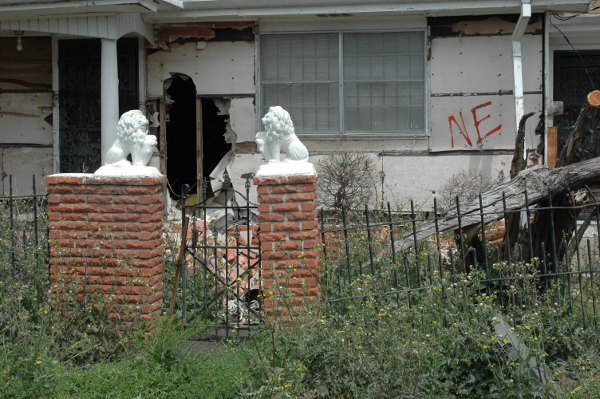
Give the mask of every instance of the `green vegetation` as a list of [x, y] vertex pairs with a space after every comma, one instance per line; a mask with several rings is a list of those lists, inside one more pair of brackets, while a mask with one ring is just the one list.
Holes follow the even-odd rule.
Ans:
[[186, 340], [194, 331], [184, 329], [175, 322], [169, 323], [158, 319], [154, 325], [128, 324], [108, 320], [108, 309], [111, 304], [111, 296], [80, 295], [81, 284], [77, 281], [57, 281], [49, 293], [47, 242], [42, 233], [46, 231], [40, 216], [39, 239], [35, 241], [33, 233], [17, 223], [18, 217], [10, 224], [5, 217], [0, 223], [0, 398], [234, 398], [238, 396], [241, 367], [232, 348], [223, 348], [216, 352], [193, 354], [185, 347]]
[[[514, 331], [531, 352], [528, 359], [512, 359], [504, 353], [506, 338], [494, 328], [501, 320], [498, 316], [503, 309], [497, 294], [487, 294], [478, 272], [467, 275], [457, 275], [454, 283], [442, 286], [439, 275], [421, 291], [413, 291], [376, 298], [368, 296], [327, 307], [318, 304], [313, 310], [313, 319], [296, 321], [285, 327], [274, 325], [258, 336], [245, 349], [253, 348], [245, 358], [251, 360], [248, 366], [254, 374], [245, 380], [246, 391], [257, 393], [257, 397], [338, 398], [562, 398], [597, 398], [600, 394], [600, 340], [597, 330], [581, 328], [581, 319], [571, 315], [568, 300], [560, 304], [547, 301], [557, 292], [551, 292], [539, 297], [535, 307], [524, 306], [516, 299], [516, 306], [508, 305], [506, 320], [516, 327]], [[534, 378], [526, 364], [532, 357], [545, 366], [547, 379], [546, 385]], [[367, 291], [385, 276], [366, 276], [353, 287], [355, 292]], [[514, 286], [513, 292], [533, 289], [529, 279], [524, 279], [520, 287]]]
[[[186, 338], [199, 333], [159, 319], [149, 332], [144, 325], [125, 326], [108, 320], [103, 306], [109, 298], [87, 297], [85, 302], [77, 301], [77, 287], [62, 286], [61, 309], [48, 293], [48, 273], [45, 243], [27, 244], [14, 261], [2, 254], [0, 289], [0, 398], [437, 398], [600, 398], [600, 342], [598, 310], [600, 295], [600, 278], [589, 273], [547, 280], [540, 286], [538, 263], [490, 263], [491, 277], [511, 277], [510, 284], [486, 281], [483, 271], [475, 269], [464, 275], [456, 265], [432, 263], [424, 247], [418, 258], [406, 256], [395, 264], [381, 262], [360, 270], [354, 261], [351, 282], [343, 255], [332, 256], [324, 267], [322, 284], [326, 297], [284, 326], [275, 322], [260, 328], [248, 340], [224, 343], [211, 351], [194, 354], [186, 348]], [[496, 328], [504, 318], [531, 354], [527, 359], [511, 357], [503, 335]], [[368, 258], [362, 235], [351, 239], [352, 255]], [[534, 358], [547, 380], [541, 383], [526, 366]], [[3, 239], [0, 246], [16, 245], [9, 239]]]

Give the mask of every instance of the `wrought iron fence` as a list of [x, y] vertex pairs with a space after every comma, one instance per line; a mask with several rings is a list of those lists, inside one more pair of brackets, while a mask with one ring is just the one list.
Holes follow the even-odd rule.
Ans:
[[479, 205], [462, 212], [459, 199], [451, 212], [440, 214], [435, 200], [433, 210], [419, 213], [410, 202], [410, 211], [393, 211], [388, 203], [387, 208], [353, 210], [321, 211], [322, 261], [325, 265], [322, 286], [324, 297], [336, 308], [343, 309], [347, 304], [372, 300], [401, 302], [411, 308], [418, 306], [424, 292], [439, 291], [440, 323], [447, 324], [448, 320], [444, 311], [445, 304], [471, 290], [477, 298], [487, 297], [515, 321], [523, 309], [532, 310], [541, 307], [561, 309], [569, 323], [577, 323], [580, 328], [597, 330], [600, 323], [597, 306], [600, 294], [600, 204], [596, 202], [580, 205], [552, 205], [552, 197], [535, 205], [527, 205], [518, 209], [509, 209], [504, 201], [494, 209], [484, 206], [480, 195]]
[[244, 336], [255, 325], [261, 322], [261, 261], [260, 246], [256, 221], [257, 205], [249, 202], [250, 179], [246, 180], [245, 193], [241, 193], [233, 189], [228, 175], [224, 174], [222, 188], [214, 192], [211, 198], [206, 199], [207, 183], [203, 185], [203, 199], [200, 203], [182, 206], [182, 219], [189, 218], [187, 233], [183, 235], [185, 263], [182, 270], [181, 287], [178, 311], [186, 324], [210, 327], [214, 332], [212, 338], [226, 337], [231, 335]]
[[9, 185], [8, 194], [0, 196], [0, 277], [2, 292], [9, 292], [12, 284], [21, 282], [26, 283], [43, 280], [38, 278], [32, 279], [32, 274], [47, 276], [48, 268], [47, 256], [48, 252], [48, 237], [46, 195], [37, 193], [35, 175], [32, 182], [32, 193], [28, 195], [13, 195], [13, 176], [8, 176]]

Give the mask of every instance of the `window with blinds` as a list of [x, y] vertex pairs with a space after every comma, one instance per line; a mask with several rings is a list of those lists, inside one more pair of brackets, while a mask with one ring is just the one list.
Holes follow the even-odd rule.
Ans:
[[412, 32], [283, 34], [272, 34], [260, 35], [260, 56], [261, 114], [265, 114], [271, 105], [279, 105], [289, 111], [294, 122], [297, 134], [308, 136], [332, 136], [342, 134], [349, 136], [398, 135], [425, 135], [425, 92], [424, 31]]

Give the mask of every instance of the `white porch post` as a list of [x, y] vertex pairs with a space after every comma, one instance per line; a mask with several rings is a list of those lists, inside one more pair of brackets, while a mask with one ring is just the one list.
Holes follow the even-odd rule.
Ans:
[[116, 137], [116, 128], [119, 117], [119, 105], [118, 74], [117, 41], [112, 39], [101, 39], [101, 150], [102, 164], [104, 164], [106, 153], [113, 143]]

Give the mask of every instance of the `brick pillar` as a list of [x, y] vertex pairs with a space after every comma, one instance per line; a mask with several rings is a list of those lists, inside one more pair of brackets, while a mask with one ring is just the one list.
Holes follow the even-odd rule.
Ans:
[[111, 177], [98, 177], [88, 174], [51, 175], [45, 178], [48, 193], [51, 291], [59, 299], [70, 289], [74, 291], [78, 300], [91, 300], [101, 294], [101, 303], [108, 305], [109, 318], [127, 321], [151, 319], [160, 313], [163, 306], [163, 243], [164, 177], [115, 178]]
[[316, 175], [300, 175], [296, 176], [260, 176], [253, 179], [257, 186], [262, 260], [262, 273], [265, 313], [269, 322], [275, 319], [284, 320], [303, 314], [304, 307], [319, 296], [318, 280], [319, 276], [318, 252], [316, 248], [318, 233], [316, 202]]

